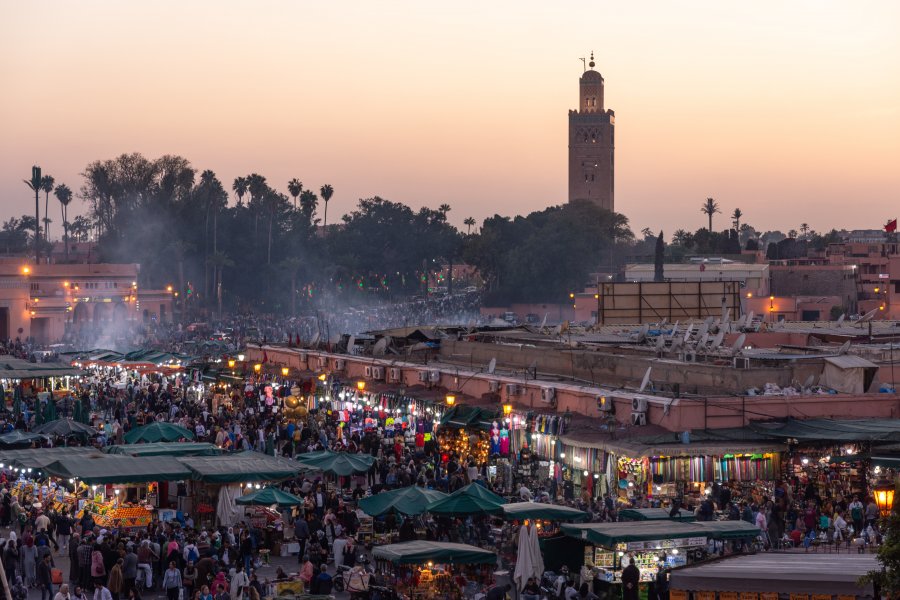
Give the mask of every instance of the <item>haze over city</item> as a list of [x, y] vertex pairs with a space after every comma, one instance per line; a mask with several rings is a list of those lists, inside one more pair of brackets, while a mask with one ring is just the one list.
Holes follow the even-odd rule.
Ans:
[[[179, 153], [199, 169], [213, 169], [224, 182], [256, 170], [281, 189], [292, 176], [311, 186], [334, 185], [334, 217], [352, 209], [359, 198], [376, 195], [413, 206], [451, 204], [450, 221], [460, 227], [465, 217], [522, 214], [567, 201], [567, 111], [576, 108], [582, 61], [592, 50], [606, 82], [606, 107], [616, 111], [616, 210], [628, 216], [632, 228], [695, 229], [706, 223], [699, 206], [707, 196], [715, 197], [726, 215], [739, 206], [757, 230], [794, 228], [805, 221], [815, 228], [877, 228], [896, 215], [900, 148], [900, 7], [897, 3], [773, 2], [734, 5], [711, 2], [626, 4], [508, 2], [488, 4], [229, 2], [5, 2], [0, 28], [0, 80], [5, 91], [0, 100], [0, 218], [29, 214], [33, 197], [23, 183], [33, 163], [77, 191], [86, 164], [136, 150], [149, 157]], [[84, 202], [75, 200], [72, 214], [83, 212]]]

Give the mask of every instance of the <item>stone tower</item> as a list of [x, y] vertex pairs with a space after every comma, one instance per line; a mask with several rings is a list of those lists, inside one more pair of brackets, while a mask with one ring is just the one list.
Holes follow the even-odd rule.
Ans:
[[594, 70], [595, 63], [592, 52], [588, 68], [579, 80], [579, 109], [569, 111], [569, 201], [578, 200], [589, 200], [610, 211], [614, 211], [614, 111], [604, 109], [604, 80], [600, 73]]

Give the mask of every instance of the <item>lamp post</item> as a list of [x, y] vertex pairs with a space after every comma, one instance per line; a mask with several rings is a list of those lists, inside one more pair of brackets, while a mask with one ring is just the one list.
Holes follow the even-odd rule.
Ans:
[[895, 491], [895, 484], [888, 482], [883, 482], [875, 487], [873, 491], [876, 504], [882, 518], [887, 518], [891, 514], [893, 510]]

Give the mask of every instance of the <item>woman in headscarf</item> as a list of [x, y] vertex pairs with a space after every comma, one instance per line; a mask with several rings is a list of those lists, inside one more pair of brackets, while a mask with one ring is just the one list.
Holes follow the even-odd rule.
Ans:
[[16, 535], [14, 531], [10, 531], [8, 540], [3, 551], [3, 565], [6, 575], [7, 581], [15, 581], [16, 574], [19, 566], [19, 553]]
[[19, 553], [20, 569], [26, 584], [30, 587], [34, 587], [36, 583], [37, 550], [34, 545], [34, 541], [32, 536], [26, 533]]

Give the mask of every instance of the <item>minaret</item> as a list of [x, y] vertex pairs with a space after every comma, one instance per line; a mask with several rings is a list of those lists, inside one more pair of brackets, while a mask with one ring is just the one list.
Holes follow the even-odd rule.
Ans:
[[594, 70], [595, 63], [592, 51], [588, 68], [579, 80], [579, 109], [569, 111], [569, 201], [578, 200], [589, 200], [610, 211], [614, 211], [614, 111], [604, 109], [604, 80], [600, 73]]

